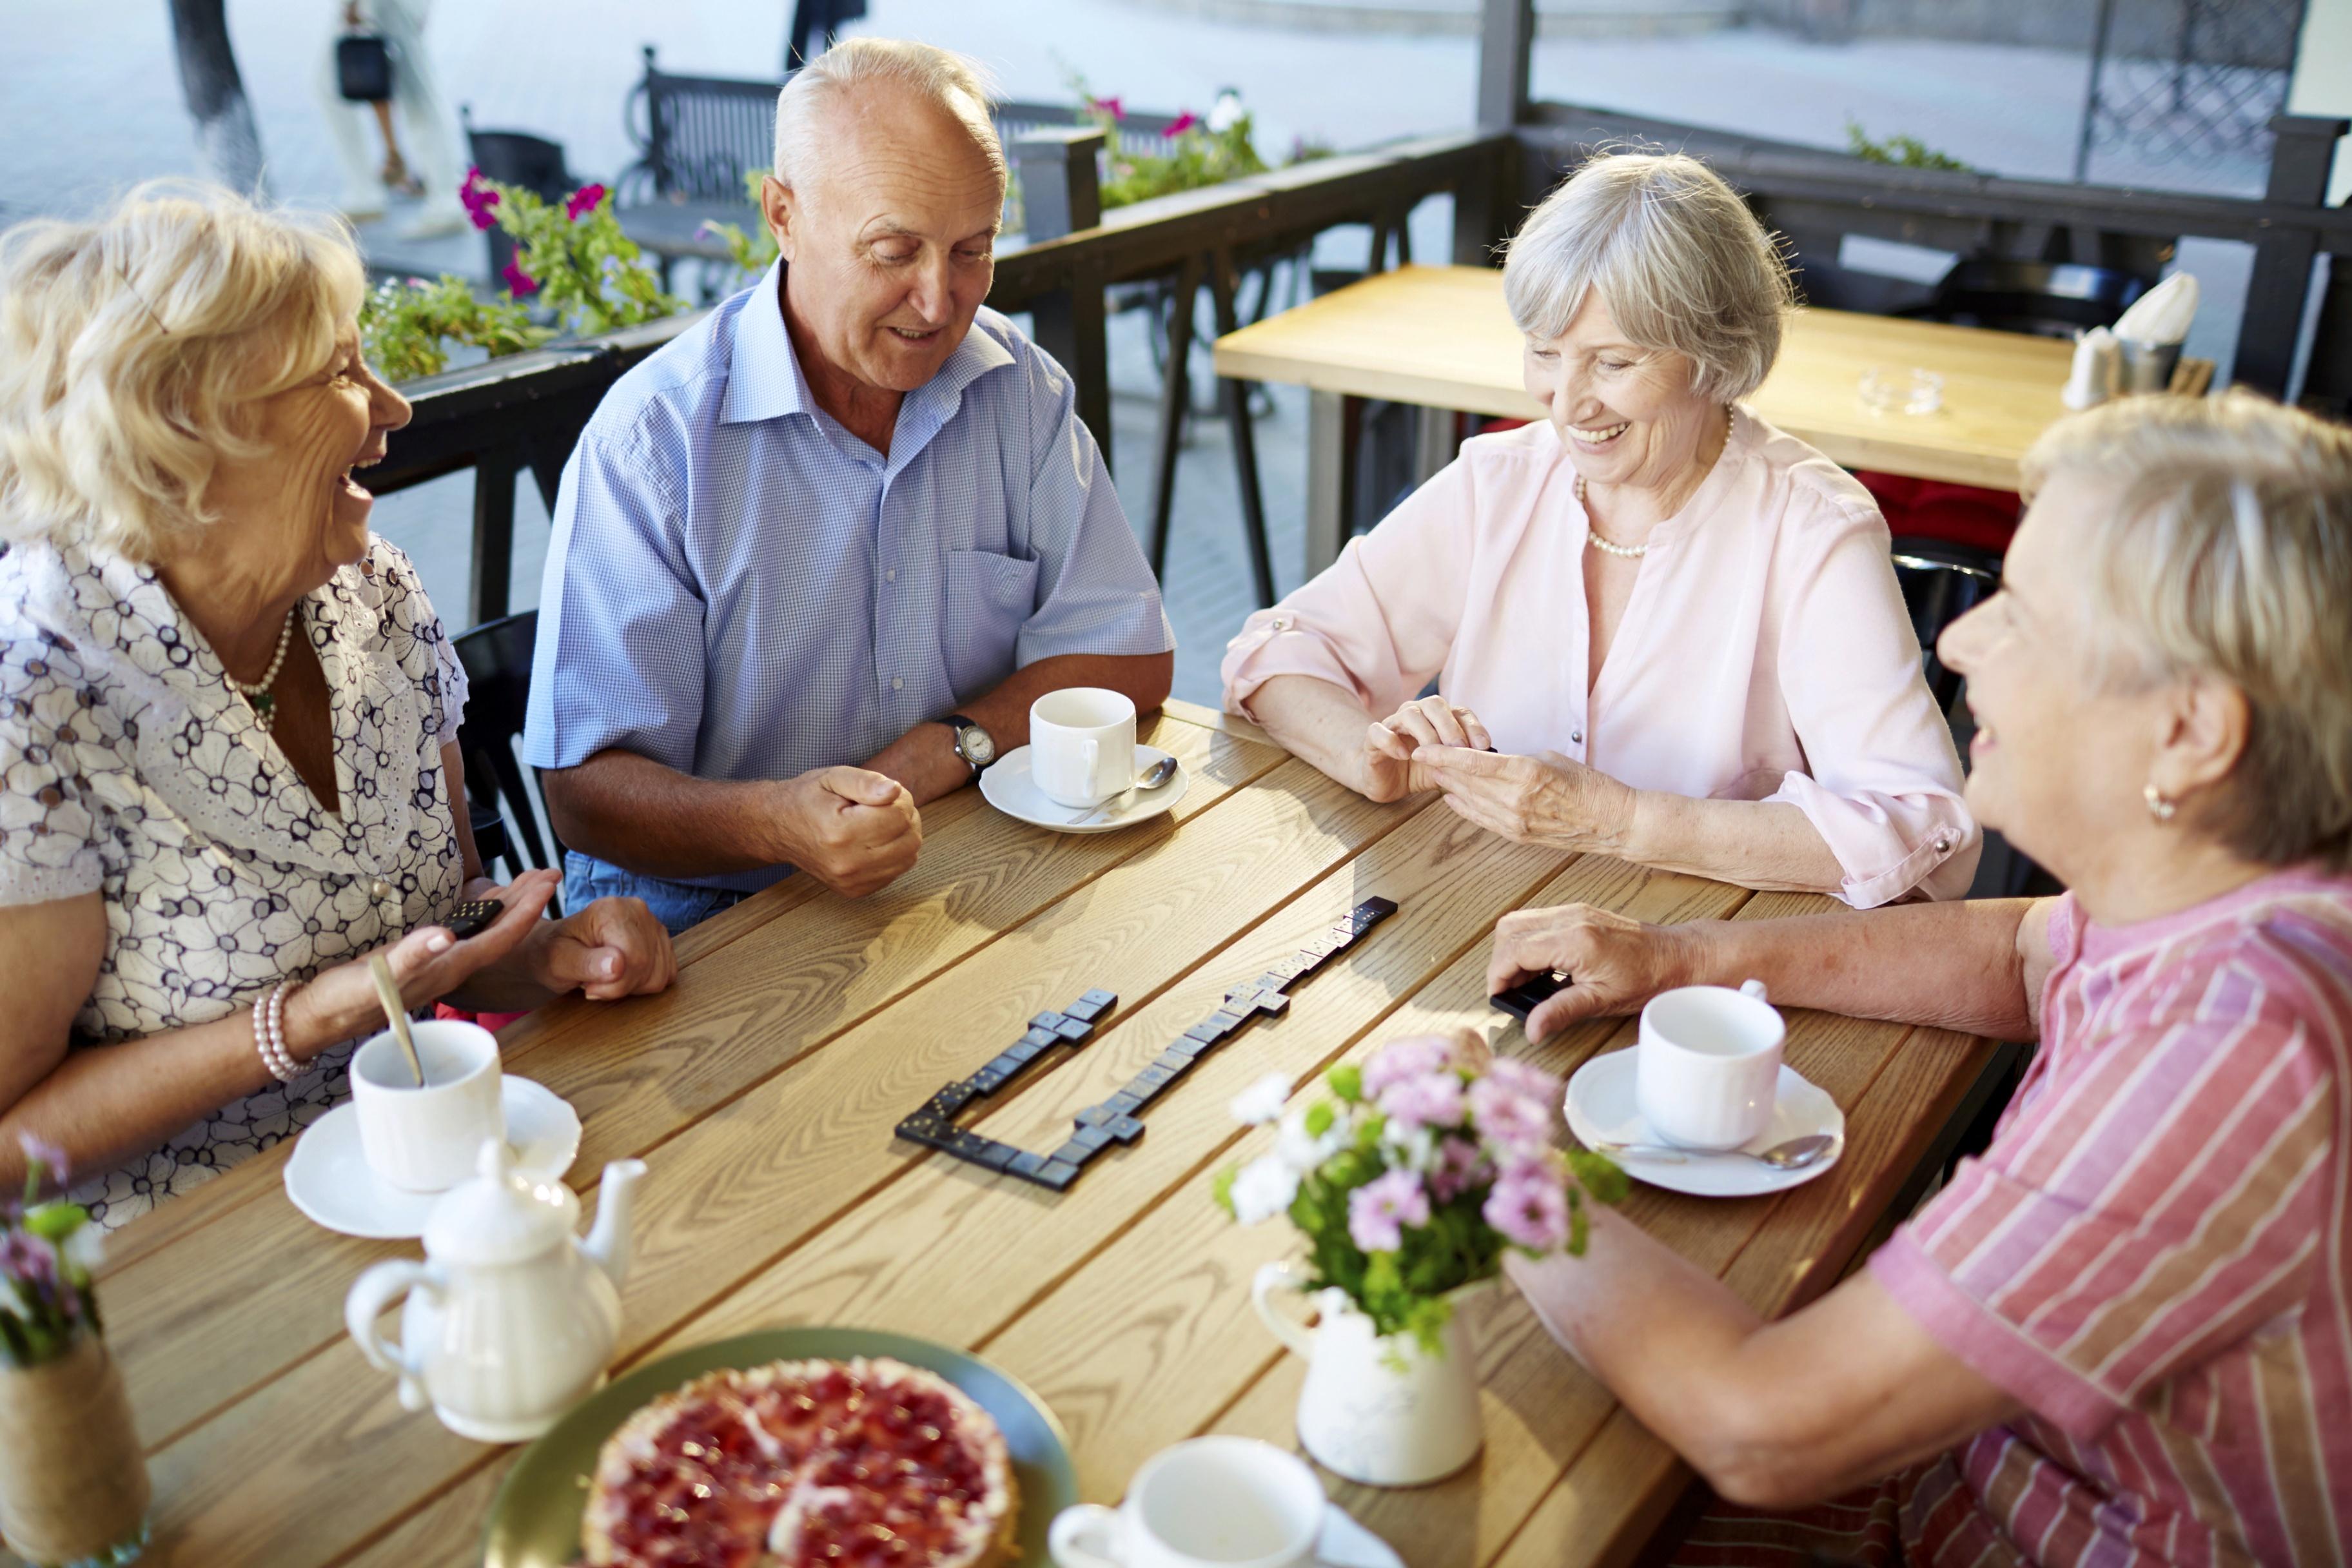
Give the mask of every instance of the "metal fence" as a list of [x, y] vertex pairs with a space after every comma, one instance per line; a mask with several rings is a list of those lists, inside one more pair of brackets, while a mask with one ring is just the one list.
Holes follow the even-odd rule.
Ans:
[[2095, 153], [2123, 153], [2142, 165], [2208, 165], [2229, 158], [2263, 159], [2272, 150], [2271, 121], [2284, 110], [2306, 0], [2101, 0], [2092, 47], [2089, 82], [2074, 171], [2076, 181], [2086, 179]]

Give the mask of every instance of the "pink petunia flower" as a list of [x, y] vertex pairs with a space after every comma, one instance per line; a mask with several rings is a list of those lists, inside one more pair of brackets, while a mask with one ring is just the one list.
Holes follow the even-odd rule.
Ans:
[[606, 194], [606, 186], [599, 183], [593, 183], [578, 189], [566, 200], [567, 217], [575, 224], [596, 211]]
[[1482, 1208], [1482, 1216], [1509, 1241], [1535, 1251], [1551, 1251], [1565, 1243], [1569, 1234], [1569, 1214], [1566, 1194], [1559, 1179], [1541, 1165], [1528, 1164], [1508, 1171], [1496, 1182]]
[[1093, 99], [1088, 100], [1090, 109], [1097, 112], [1106, 113], [1115, 120], [1123, 119], [1123, 107], [1121, 99], [1116, 96]]
[[487, 230], [496, 226], [495, 210], [501, 200], [497, 191], [488, 189], [478, 167], [468, 169], [460, 191], [460, 200], [477, 230]]
[[1435, 1036], [1402, 1038], [1381, 1047], [1365, 1064], [1362, 1074], [1362, 1092], [1375, 1101], [1391, 1087], [1406, 1080], [1434, 1073], [1451, 1064], [1454, 1050], [1448, 1042]]
[[1491, 1169], [1476, 1144], [1464, 1138], [1447, 1137], [1438, 1144], [1435, 1164], [1429, 1176], [1429, 1185], [1437, 1202], [1447, 1202], [1491, 1175]]
[[1181, 113], [1162, 133], [1164, 137], [1171, 139], [1181, 135], [1199, 123], [1199, 117], [1188, 110]]
[[1469, 1109], [1480, 1133], [1489, 1142], [1506, 1150], [1536, 1149], [1549, 1143], [1552, 1130], [1549, 1103], [1519, 1093], [1490, 1076], [1472, 1084], [1468, 1096]]
[[29, 1166], [37, 1164], [43, 1176], [61, 1188], [68, 1184], [69, 1174], [68, 1156], [61, 1146], [26, 1131], [19, 1133], [20, 1148]]
[[1394, 1170], [1355, 1190], [1349, 1195], [1349, 1236], [1356, 1245], [1366, 1252], [1393, 1251], [1401, 1247], [1402, 1227], [1425, 1225], [1431, 1216], [1428, 1195], [1417, 1175], [1409, 1170]]
[[502, 268], [501, 276], [514, 297], [521, 299], [538, 291], [540, 285], [536, 279], [522, 270], [517, 260], [510, 258]]
[[1415, 1077], [1387, 1086], [1376, 1103], [1391, 1121], [1407, 1130], [1427, 1127], [1455, 1127], [1461, 1124], [1465, 1111], [1465, 1100], [1460, 1078], [1452, 1071], [1442, 1069]]

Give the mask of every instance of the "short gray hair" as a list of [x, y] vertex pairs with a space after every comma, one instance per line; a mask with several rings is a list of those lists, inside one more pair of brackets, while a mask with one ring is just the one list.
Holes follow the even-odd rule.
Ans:
[[250, 407], [320, 372], [361, 304], [366, 276], [348, 227], [336, 218], [272, 210], [215, 184], [170, 179], [140, 184], [94, 219], [26, 221], [0, 235], [0, 541], [93, 545], [152, 562], [173, 534], [215, 520], [205, 495], [222, 456], [252, 456]]
[[2245, 695], [2251, 716], [2248, 742], [2223, 797], [2201, 814], [2200, 826], [2245, 859], [2279, 867], [2315, 858], [2337, 872], [2352, 869], [2352, 432], [2238, 389], [2210, 399], [2162, 395], [2130, 396], [2058, 422], [2039, 439], [2022, 462], [2029, 491], [2062, 472], [2095, 477], [2121, 487], [2120, 505], [2086, 520], [2079, 559], [2092, 565], [2084, 584], [2100, 640], [2098, 672], [2108, 684], [2203, 675], [2226, 682]]
[[1505, 273], [1506, 300], [1520, 331], [1542, 342], [1564, 333], [1591, 289], [1599, 289], [1619, 327], [1640, 347], [1681, 353], [1694, 363], [1693, 390], [1716, 402], [1735, 403], [1760, 386], [1778, 356], [1784, 314], [1793, 304], [1793, 288], [1779, 244], [1731, 187], [1701, 162], [1685, 154], [1620, 153], [1595, 157], [1548, 195], [1508, 245]]
[[836, 42], [793, 74], [780, 93], [774, 128], [773, 174], [780, 183], [792, 189], [815, 168], [819, 158], [816, 123], [821, 101], [867, 83], [887, 82], [908, 89], [963, 125], [995, 172], [1002, 190], [1009, 175], [1006, 159], [990, 111], [994, 89], [985, 68], [967, 57], [921, 42], [864, 37]]

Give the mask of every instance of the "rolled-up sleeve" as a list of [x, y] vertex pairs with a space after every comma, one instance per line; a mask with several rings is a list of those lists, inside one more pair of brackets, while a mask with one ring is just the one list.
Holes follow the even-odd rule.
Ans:
[[535, 768], [569, 769], [606, 749], [625, 749], [681, 772], [694, 771], [706, 677], [705, 605], [683, 550], [683, 509], [674, 482], [646, 453], [592, 432], [576, 448], [562, 475], [542, 590], [525, 733], [526, 758]]
[[1805, 754], [1807, 771], [1788, 773], [1769, 799], [1795, 805], [1815, 827], [1845, 872], [1835, 896], [1859, 910], [1912, 896], [1960, 899], [1969, 887], [1981, 850], [1981, 835], [1962, 798], [1963, 778], [1950, 733], [1925, 682], [1920, 649], [1890, 560], [1887, 530], [1874, 513], [1832, 504], [1804, 531], [1805, 545], [1783, 564], [1792, 577], [1780, 603], [1779, 673], [1784, 700]]
[[1029, 542], [1038, 564], [1037, 605], [1019, 632], [1014, 657], [1021, 667], [1055, 656], [1076, 654], [1129, 656], [1165, 653], [1176, 646], [1158, 585], [1128, 520], [1095, 440], [1076, 412], [1074, 382], [1051, 358], [1033, 349], [1025, 370], [1036, 382], [1033, 471], [1029, 501]]
[[1412, 494], [1369, 534], [1351, 541], [1333, 565], [1270, 609], [1254, 613], [1229, 644], [1222, 668], [1224, 708], [1248, 716], [1250, 697], [1267, 680], [1281, 675], [1306, 675], [1350, 690], [1370, 713], [1385, 716], [1416, 695], [1444, 667], [1462, 624], [1473, 544], [1475, 500], [1470, 466], [1458, 459]]

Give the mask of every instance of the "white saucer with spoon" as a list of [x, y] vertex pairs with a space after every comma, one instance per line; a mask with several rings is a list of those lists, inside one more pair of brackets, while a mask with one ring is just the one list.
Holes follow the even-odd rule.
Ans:
[[[1633, 1176], [1656, 1186], [1699, 1196], [1749, 1196], [1777, 1192], [1809, 1182], [1834, 1166], [1843, 1152], [1844, 1117], [1832, 1096], [1784, 1064], [1780, 1066], [1777, 1095], [1769, 1120], [1759, 1134], [1738, 1148], [1720, 1152], [1675, 1148], [1657, 1135], [1641, 1111], [1635, 1095], [1636, 1048], [1623, 1048], [1591, 1058], [1570, 1079], [1564, 1107], [1570, 1131], [1587, 1147], [1606, 1152]], [[1809, 1145], [1777, 1162], [1760, 1157], [1769, 1152], [1817, 1136], [1832, 1141], [1825, 1145]]]
[[[1018, 747], [982, 773], [979, 784], [983, 796], [995, 808], [1021, 821], [1056, 831], [1088, 834], [1114, 831], [1163, 815], [1180, 802], [1189, 786], [1189, 773], [1171, 753], [1138, 742], [1133, 748], [1134, 787], [1093, 807], [1075, 807], [1055, 802], [1038, 786], [1032, 772], [1032, 747]], [[1155, 785], [1143, 783], [1153, 776], [1162, 781]]]

